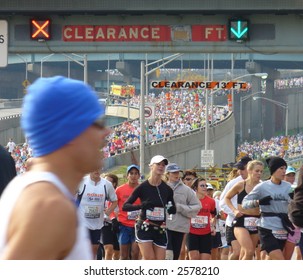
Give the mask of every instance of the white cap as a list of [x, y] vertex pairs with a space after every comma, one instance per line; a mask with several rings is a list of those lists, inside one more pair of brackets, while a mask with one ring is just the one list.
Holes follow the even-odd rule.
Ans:
[[160, 162], [164, 161], [165, 165], [168, 165], [168, 160], [164, 157], [161, 155], [157, 155], [153, 157], [150, 162], [149, 166], [150, 166], [156, 163], [160, 163]]
[[210, 183], [206, 183], [207, 185], [207, 190], [214, 190], [214, 188]]
[[291, 174], [292, 173], [296, 174], [296, 169], [294, 167], [290, 166], [288, 166], [286, 170], [285, 175]]

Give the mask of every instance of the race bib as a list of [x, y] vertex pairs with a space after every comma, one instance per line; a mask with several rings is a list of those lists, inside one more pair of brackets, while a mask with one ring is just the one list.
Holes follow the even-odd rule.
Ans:
[[154, 211], [148, 210], [146, 210], [146, 218], [152, 221], [163, 221], [164, 219], [164, 208], [162, 207], [156, 207], [152, 210]]
[[244, 226], [247, 230], [252, 231], [256, 231], [258, 230], [257, 226], [258, 218], [254, 217], [245, 217], [244, 220]]
[[286, 240], [288, 235], [287, 231], [285, 230], [273, 230], [272, 233], [275, 238], [282, 240]]
[[191, 226], [194, 228], [203, 228], [207, 227], [208, 223], [208, 216], [197, 216], [193, 218], [191, 218]]
[[140, 211], [141, 210], [136, 210], [134, 211], [128, 211], [127, 214], [127, 219], [130, 220], [136, 220], [139, 215]]
[[100, 218], [101, 214], [101, 206], [87, 206], [87, 204], [84, 208], [84, 217], [90, 219], [95, 219]]

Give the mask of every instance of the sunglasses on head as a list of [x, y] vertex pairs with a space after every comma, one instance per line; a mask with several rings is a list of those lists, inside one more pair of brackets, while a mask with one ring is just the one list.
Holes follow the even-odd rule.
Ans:
[[189, 181], [193, 180], [195, 178], [184, 178], [184, 180]]

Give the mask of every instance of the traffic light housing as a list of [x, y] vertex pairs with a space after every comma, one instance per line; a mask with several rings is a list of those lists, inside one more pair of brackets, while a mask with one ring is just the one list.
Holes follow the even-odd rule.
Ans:
[[32, 40], [43, 41], [50, 40], [51, 38], [51, 20], [49, 19], [35, 19], [35, 18], [30, 20], [30, 36]]
[[229, 40], [238, 41], [236, 42], [241, 42], [249, 40], [249, 34], [250, 30], [249, 21], [245, 19], [229, 19], [229, 23], [228, 28], [229, 28], [228, 32], [229, 36]]

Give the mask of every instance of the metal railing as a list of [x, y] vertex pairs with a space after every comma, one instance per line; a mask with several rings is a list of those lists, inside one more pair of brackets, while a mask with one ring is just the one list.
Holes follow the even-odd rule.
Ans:
[[0, 121], [3, 120], [12, 119], [13, 118], [17, 118], [21, 117], [21, 114], [14, 114], [16, 115], [11, 115], [3, 117], [0, 117]]

